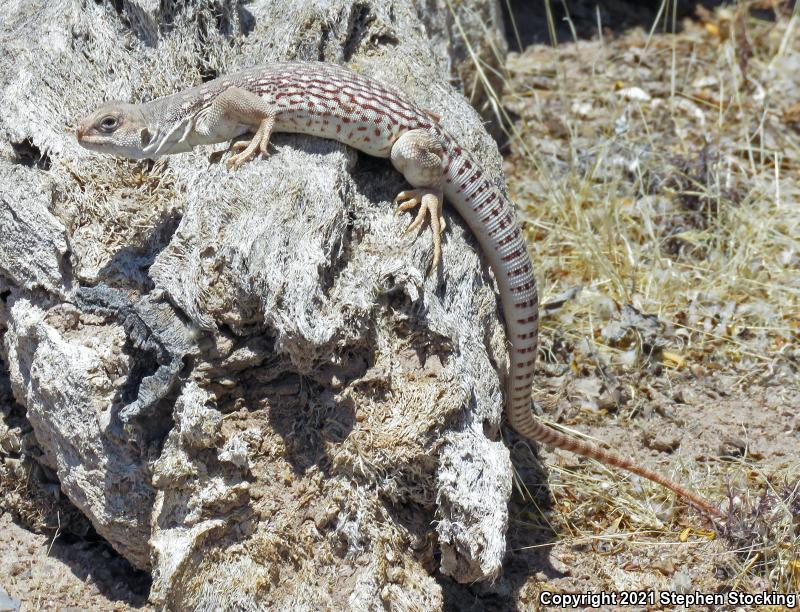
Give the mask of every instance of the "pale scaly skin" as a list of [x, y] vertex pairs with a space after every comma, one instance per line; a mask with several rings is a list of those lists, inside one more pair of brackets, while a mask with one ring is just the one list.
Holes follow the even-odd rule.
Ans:
[[440, 126], [438, 118], [418, 107], [401, 93], [373, 79], [335, 65], [317, 62], [284, 62], [254, 68], [222, 77], [182, 92], [138, 105], [110, 102], [82, 121], [77, 130], [78, 140], [84, 147], [118, 156], [141, 159], [189, 151], [194, 146], [226, 142], [246, 134], [254, 134], [250, 141], [236, 142], [226, 165], [235, 169], [258, 154], [265, 156], [272, 132], [291, 132], [331, 138], [376, 157], [388, 158], [413, 188], [396, 196], [397, 213], [419, 206], [420, 210], [407, 231], [418, 229], [429, 218], [433, 239], [433, 267], [440, 262], [441, 235], [446, 226], [441, 209], [445, 198], [455, 207], [476, 236], [496, 277], [501, 296], [510, 352], [506, 414], [511, 427], [531, 439], [631, 471], [667, 487], [710, 515], [721, 517], [721, 513], [695, 493], [620, 456], [547, 427], [536, 420], [531, 412], [531, 387], [537, 348], [538, 301], [532, 263], [516, 221], [514, 207], [504, 191], [487, 178], [477, 162]]

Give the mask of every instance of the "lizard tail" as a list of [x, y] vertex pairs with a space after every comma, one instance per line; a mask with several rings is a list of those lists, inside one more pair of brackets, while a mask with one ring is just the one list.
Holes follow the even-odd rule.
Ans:
[[448, 136], [442, 138], [447, 148], [444, 163], [444, 193], [467, 223], [478, 240], [494, 272], [501, 296], [510, 352], [510, 367], [507, 379], [506, 411], [509, 423], [517, 431], [533, 440], [595, 459], [603, 463], [624, 469], [660, 484], [686, 499], [699, 509], [711, 516], [723, 518], [723, 514], [699, 496], [683, 487], [618, 455], [554, 430], [538, 422], [531, 411], [531, 390], [537, 351], [538, 313], [538, 299], [532, 262], [522, 234], [517, 224], [515, 207], [504, 191], [487, 179], [477, 162]]
[[512, 427], [519, 433], [538, 442], [596, 460], [602, 463], [623, 469], [664, 486], [687, 500], [698, 509], [710, 516], [721, 518], [725, 518], [724, 514], [701, 497], [688, 489], [611, 451], [604, 450], [592, 444], [557, 431], [537, 421], [529, 407], [522, 407], [518, 403], [508, 411], [508, 420]]

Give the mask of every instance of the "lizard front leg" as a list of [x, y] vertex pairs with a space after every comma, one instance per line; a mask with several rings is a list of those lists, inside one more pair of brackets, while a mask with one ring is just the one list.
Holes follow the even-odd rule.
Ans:
[[270, 137], [275, 124], [276, 110], [268, 101], [256, 94], [240, 87], [233, 86], [220, 93], [206, 111], [197, 126], [198, 131], [212, 133], [229, 129], [233, 126], [244, 125], [251, 128], [255, 136], [248, 142], [236, 142], [232, 147], [237, 153], [229, 158], [225, 164], [229, 167], [237, 168], [254, 157], [256, 152], [266, 155]]
[[405, 133], [393, 144], [390, 155], [393, 166], [403, 174], [406, 179], [415, 189], [404, 191], [398, 194], [394, 201], [398, 205], [396, 210], [398, 214], [419, 205], [420, 209], [416, 217], [406, 230], [407, 233], [420, 227], [428, 215], [432, 230], [433, 254], [432, 269], [438, 266], [441, 256], [441, 235], [447, 225], [442, 214], [443, 195], [441, 185], [442, 177], [442, 161], [444, 153], [441, 143], [426, 129], [415, 129]]

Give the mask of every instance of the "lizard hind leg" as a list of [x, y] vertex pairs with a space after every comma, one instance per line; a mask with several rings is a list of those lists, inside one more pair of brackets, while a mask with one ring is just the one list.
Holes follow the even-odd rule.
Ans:
[[393, 201], [397, 205], [396, 214], [420, 206], [418, 214], [408, 227], [406, 233], [418, 229], [428, 216], [432, 232], [433, 252], [432, 269], [437, 267], [441, 258], [441, 235], [447, 225], [442, 214], [443, 195], [441, 186], [442, 176], [442, 161], [444, 153], [440, 142], [426, 129], [415, 129], [404, 133], [393, 144], [390, 155], [392, 163], [397, 170], [401, 172], [414, 189], [403, 191]]

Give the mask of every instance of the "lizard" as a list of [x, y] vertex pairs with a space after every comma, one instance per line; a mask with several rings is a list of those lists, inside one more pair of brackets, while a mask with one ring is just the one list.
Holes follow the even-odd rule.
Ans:
[[[397, 213], [420, 208], [405, 232], [417, 230], [428, 220], [432, 233], [432, 269], [441, 260], [441, 236], [447, 225], [441, 209], [446, 198], [474, 233], [499, 287], [511, 362], [506, 379], [506, 419], [513, 429], [529, 439], [584, 456], [628, 471], [665, 486], [708, 515], [720, 518], [724, 515], [698, 494], [620, 455], [561, 432], [538, 421], [533, 415], [531, 395], [538, 340], [538, 297], [533, 264], [516, 218], [515, 206], [503, 188], [494, 183], [471, 154], [441, 125], [440, 118], [418, 106], [400, 91], [373, 78], [332, 63], [289, 61], [260, 66], [223, 76], [186, 90], [138, 104], [109, 101], [79, 122], [76, 132], [78, 143], [88, 149], [130, 159], [156, 159], [165, 155], [187, 152], [197, 146], [234, 141], [226, 166], [236, 169], [258, 155], [266, 156], [271, 135], [275, 132], [299, 133], [336, 140], [371, 156], [388, 158], [412, 188], [400, 192], [394, 200]], [[235, 140], [250, 133], [250, 140]]]

